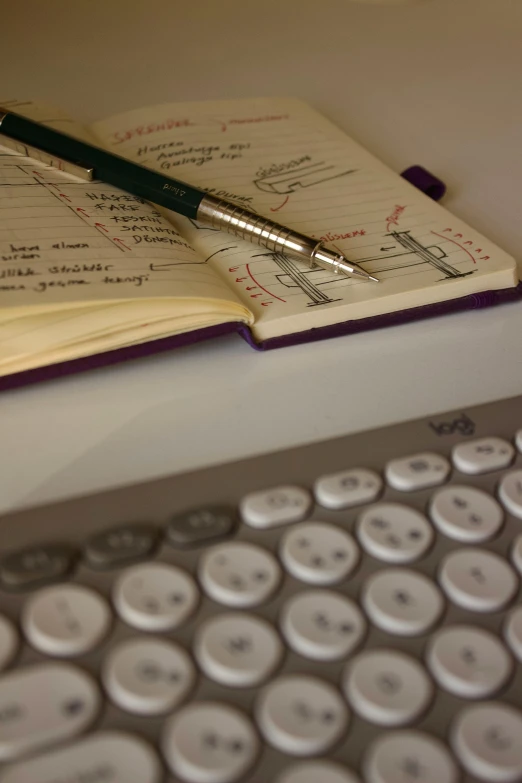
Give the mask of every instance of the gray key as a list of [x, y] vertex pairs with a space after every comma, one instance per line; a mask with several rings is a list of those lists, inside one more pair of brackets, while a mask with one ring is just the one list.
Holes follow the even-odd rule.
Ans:
[[29, 590], [44, 583], [60, 579], [71, 571], [76, 558], [76, 553], [72, 548], [61, 544], [51, 544], [47, 545], [35, 546], [14, 552], [3, 559], [0, 563], [0, 583], [5, 589], [14, 590]]
[[85, 559], [92, 568], [101, 569], [107, 569], [116, 568], [125, 563], [148, 557], [155, 549], [158, 538], [158, 531], [154, 526], [138, 523], [133, 523], [116, 527], [92, 537], [87, 543], [85, 550]]
[[237, 516], [235, 511], [232, 507], [224, 506], [210, 506], [188, 511], [172, 518], [167, 529], [167, 537], [170, 544], [176, 547], [197, 547], [205, 544], [210, 540], [227, 536], [233, 532], [237, 524]]

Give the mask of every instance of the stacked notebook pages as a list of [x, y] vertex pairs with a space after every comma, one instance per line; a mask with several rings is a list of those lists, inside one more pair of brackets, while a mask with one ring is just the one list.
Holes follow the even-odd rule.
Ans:
[[516, 299], [521, 293], [514, 259], [404, 180], [307, 105], [295, 99], [257, 99], [250, 100], [170, 104], [125, 113], [84, 128], [59, 113], [32, 104], [2, 102], [13, 110], [233, 202], [327, 243], [380, 279], [379, 285], [311, 268], [282, 254], [271, 252], [158, 207], [101, 182], [85, 183], [0, 146], [0, 389], [172, 348], [236, 331], [254, 347], [263, 350]]

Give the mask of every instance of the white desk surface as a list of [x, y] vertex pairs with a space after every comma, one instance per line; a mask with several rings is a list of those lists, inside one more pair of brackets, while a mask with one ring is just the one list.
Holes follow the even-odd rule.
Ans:
[[[444, 205], [518, 257], [521, 249], [520, 189], [522, 181], [521, 131], [522, 5], [518, 0], [426, 0], [412, 4], [376, 5], [340, 0], [209, 0], [190, 3], [173, 0], [45, 0], [3, 0], [0, 57], [0, 96], [44, 100], [61, 106], [81, 120], [92, 121], [114, 112], [164, 101], [293, 94], [309, 101], [398, 171], [419, 162], [444, 179], [450, 189]], [[259, 355], [234, 336], [161, 356], [0, 395], [0, 511], [333, 436], [522, 392], [522, 307], [511, 305], [486, 311], [463, 314]]]

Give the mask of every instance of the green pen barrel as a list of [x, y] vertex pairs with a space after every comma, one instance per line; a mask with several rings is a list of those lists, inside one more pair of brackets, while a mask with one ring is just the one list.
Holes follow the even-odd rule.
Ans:
[[[32, 121], [20, 115], [7, 111], [1, 120], [0, 132], [22, 144], [34, 147], [50, 156], [60, 158], [86, 169], [93, 168], [93, 179], [105, 182], [146, 200], [170, 209], [181, 215], [195, 219], [199, 205], [206, 193], [185, 183], [171, 178], [129, 161], [122, 157], [86, 143], [69, 135]], [[0, 109], [0, 117], [4, 110]]]

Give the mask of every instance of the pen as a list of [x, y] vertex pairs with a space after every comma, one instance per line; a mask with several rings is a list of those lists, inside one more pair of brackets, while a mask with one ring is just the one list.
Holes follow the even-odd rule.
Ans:
[[270, 251], [284, 253], [308, 262], [310, 270], [319, 267], [335, 273], [366, 280], [379, 281], [338, 252], [328, 249], [322, 242], [299, 233], [227, 201], [216, 198], [205, 191], [161, 174], [39, 123], [0, 107], [0, 144], [20, 154], [30, 157], [87, 181], [100, 180], [124, 190], [131, 194], [160, 205], [212, 228], [217, 228], [240, 238], [265, 247]]

